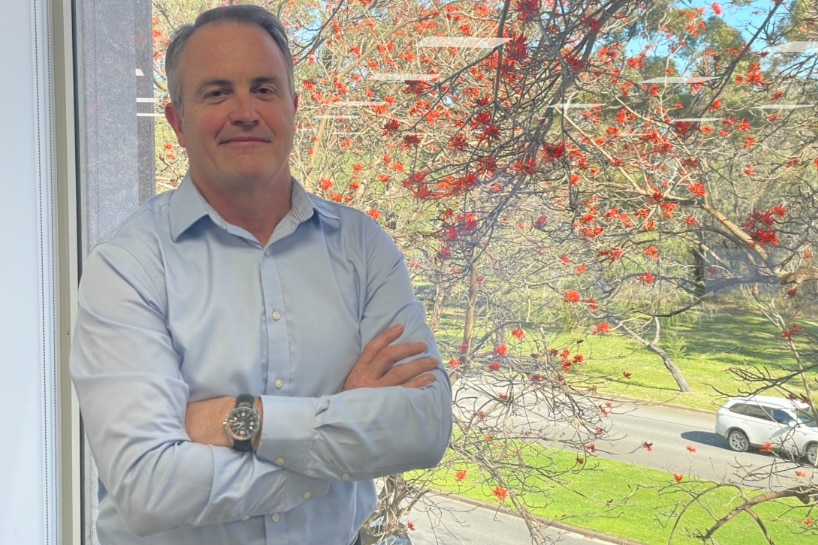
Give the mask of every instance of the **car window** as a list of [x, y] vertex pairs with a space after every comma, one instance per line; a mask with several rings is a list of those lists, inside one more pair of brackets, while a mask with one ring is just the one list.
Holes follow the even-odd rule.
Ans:
[[771, 410], [773, 420], [780, 423], [787, 423], [791, 422], [795, 420], [793, 416], [787, 412], [783, 410], [779, 409], [773, 409]]
[[729, 408], [730, 411], [734, 413], [741, 414], [747, 414], [747, 405], [744, 403], [737, 403]]
[[745, 409], [745, 414], [752, 417], [757, 418], [768, 421], [772, 420], [770, 409], [766, 410], [760, 406], [756, 405], [752, 405], [748, 404]]
[[810, 412], [806, 411], [799, 410], [796, 414], [797, 414], [797, 418], [798, 422], [804, 425], [811, 427], [817, 427], [818, 425]]

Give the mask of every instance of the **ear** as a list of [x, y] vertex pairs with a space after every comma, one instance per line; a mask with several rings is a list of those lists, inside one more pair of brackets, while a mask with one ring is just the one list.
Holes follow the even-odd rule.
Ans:
[[176, 135], [179, 145], [184, 148], [185, 144], [183, 130], [183, 117], [179, 108], [174, 104], [170, 102], [166, 104], [164, 112], [166, 119], [173, 129]]
[[298, 109], [299, 97], [298, 93], [294, 93], [293, 96], [293, 102], [294, 112], [297, 112]]

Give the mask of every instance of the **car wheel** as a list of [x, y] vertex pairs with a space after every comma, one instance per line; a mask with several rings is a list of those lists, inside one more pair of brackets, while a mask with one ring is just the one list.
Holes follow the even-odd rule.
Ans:
[[818, 459], [818, 443], [811, 443], [807, 448], [805, 454], [806, 454], [806, 458], [809, 464], [815, 466]]
[[730, 448], [732, 450], [740, 452], [746, 452], [749, 448], [749, 441], [746, 434], [740, 430], [731, 430], [727, 436], [727, 441]]

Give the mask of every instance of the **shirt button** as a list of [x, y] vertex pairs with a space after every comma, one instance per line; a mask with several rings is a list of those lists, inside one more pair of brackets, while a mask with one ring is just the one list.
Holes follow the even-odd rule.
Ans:
[[274, 382], [274, 386], [278, 389], [280, 389], [283, 387], [284, 383], [282, 379], [276, 379]]
[[279, 311], [274, 311], [272, 314], [272, 319], [276, 321], [278, 321], [281, 317], [281, 315]]
[[246, 515], [242, 517], [241, 520], [245, 522], [249, 520], [250, 517]]
[[304, 491], [303, 497], [305, 500], [309, 500], [312, 496], [311, 492], [310, 491], [306, 491], [305, 493]]
[[350, 479], [350, 475], [348, 473], [344, 473], [342, 476], [342, 480], [347, 481], [351, 480]]
[[275, 513], [271, 515], [271, 520], [274, 522], [278, 522], [280, 519], [280, 515], [277, 513]]
[[264, 250], [266, 251], [264, 252], [266, 256], [269, 256], [271, 254], [271, 250], [272, 249], [268, 248]]
[[285, 459], [281, 457], [280, 457], [275, 460], [275, 464], [279, 466], [284, 466], [285, 462]]

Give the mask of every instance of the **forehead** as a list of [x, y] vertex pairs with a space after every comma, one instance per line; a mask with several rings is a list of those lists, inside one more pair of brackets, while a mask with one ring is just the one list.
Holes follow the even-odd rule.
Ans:
[[283, 53], [270, 35], [262, 28], [253, 24], [233, 22], [216, 22], [203, 25], [191, 35], [180, 58], [179, 67], [183, 81], [192, 82], [213, 78], [230, 79], [245, 77], [255, 78], [276, 76], [286, 79], [287, 69]]

